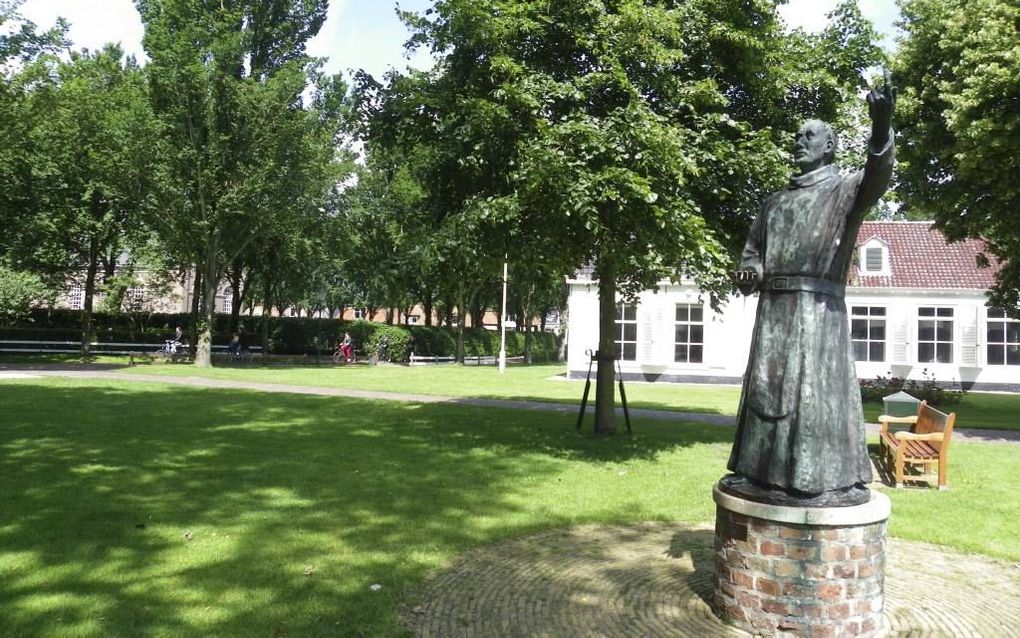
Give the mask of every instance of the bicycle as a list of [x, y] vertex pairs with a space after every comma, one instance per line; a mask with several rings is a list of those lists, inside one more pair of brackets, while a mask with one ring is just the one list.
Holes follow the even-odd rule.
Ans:
[[349, 363], [356, 363], [356, 355], [353, 348], [353, 344], [351, 344], [351, 354], [349, 358], [343, 351], [342, 343], [338, 343], [335, 350], [332, 355], [332, 360], [335, 365], [345, 365]]
[[176, 361], [178, 357], [185, 356], [184, 344], [179, 341], [173, 340], [165, 340], [163, 345], [153, 353], [153, 356], [166, 358], [172, 361]]
[[234, 361], [242, 363], [250, 363], [254, 361], [254, 354], [248, 347], [243, 347], [232, 351], [228, 351], [228, 356]]
[[156, 356], [164, 356], [171, 357], [176, 356], [178, 347], [182, 345], [180, 342], [172, 340], [166, 340], [163, 345], [153, 354]]

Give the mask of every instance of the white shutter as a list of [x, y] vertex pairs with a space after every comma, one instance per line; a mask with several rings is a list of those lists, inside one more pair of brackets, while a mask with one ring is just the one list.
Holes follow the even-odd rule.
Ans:
[[960, 358], [961, 366], [970, 367], [978, 367], [979, 363], [979, 351], [980, 347], [978, 335], [978, 313], [979, 309], [976, 307], [965, 307], [961, 309], [961, 353]]
[[661, 300], [657, 298], [652, 298], [639, 306], [638, 345], [638, 363], [647, 364], [654, 363], [656, 356], [656, 327], [661, 321], [662, 316], [661, 305]]
[[900, 318], [895, 321], [892, 331], [892, 363], [897, 364], [904, 364], [908, 363], [909, 344], [909, 327], [907, 318]]

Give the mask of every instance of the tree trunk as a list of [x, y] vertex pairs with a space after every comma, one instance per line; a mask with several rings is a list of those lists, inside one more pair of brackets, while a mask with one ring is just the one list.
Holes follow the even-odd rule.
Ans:
[[232, 292], [232, 302], [230, 324], [230, 331], [234, 332], [238, 330], [239, 321], [242, 299], [241, 291], [242, 279], [242, 271], [241, 267], [235, 264], [235, 267], [229, 278]]
[[112, 247], [107, 258], [103, 260], [104, 277], [103, 278], [104, 283], [109, 283], [116, 273], [118, 251], [116, 247]]
[[616, 350], [615, 341], [616, 293], [615, 270], [611, 263], [602, 262], [599, 267], [599, 340], [595, 399], [596, 403], [595, 416], [595, 433], [600, 434], [612, 434], [615, 430], [615, 369]]
[[197, 343], [194, 361], [196, 367], [212, 367], [211, 357], [212, 335], [215, 323], [215, 298], [218, 281], [217, 265], [219, 249], [220, 232], [217, 228], [211, 232], [207, 240], [204, 262], [203, 300], [204, 304], [200, 317], [200, 324], [196, 327]]
[[[529, 365], [533, 363], [533, 346], [534, 336], [530, 327], [525, 323], [525, 329], [523, 359], [524, 364]], [[527, 322], [526, 318], [524, 322]]]
[[269, 354], [269, 324], [272, 313], [271, 291], [271, 287], [268, 278], [264, 285], [264, 296], [262, 310], [262, 316], [260, 328], [261, 334], [261, 342], [263, 357], [263, 361], [265, 361], [265, 355]]
[[532, 305], [534, 297], [534, 285], [529, 285], [521, 301], [520, 306], [518, 329], [523, 328], [525, 332], [524, 339], [525, 339], [523, 356], [525, 364], [530, 365], [533, 361], [533, 344], [534, 338], [529, 321], [532, 313]]
[[470, 309], [472, 322], [472, 327], [477, 328], [484, 327], [484, 306], [481, 301], [481, 294], [476, 294], [470, 305]]
[[453, 327], [452, 319], [455, 306], [451, 298], [445, 301], [445, 310], [442, 324], [448, 327]]
[[422, 301], [422, 305], [424, 316], [424, 325], [431, 327], [433, 324], [433, 319], [432, 315], [434, 306], [433, 301], [431, 296], [426, 296]]
[[94, 294], [99, 257], [98, 252], [98, 238], [91, 237], [89, 247], [89, 253], [85, 284], [83, 306], [81, 340], [81, 354], [83, 358], [90, 356], [91, 351], [93, 308]]
[[465, 360], [465, 337], [464, 333], [466, 318], [463, 289], [462, 288], [459, 296], [458, 313], [457, 340], [455, 356], [456, 363], [463, 364]]
[[[191, 333], [196, 335], [195, 331], [198, 324], [202, 289], [202, 278], [198, 262], [194, 267], [194, 276], [191, 307], [190, 311], [191, 317]], [[189, 349], [192, 356], [194, 356], [196, 347], [196, 341], [194, 336], [190, 339]]]

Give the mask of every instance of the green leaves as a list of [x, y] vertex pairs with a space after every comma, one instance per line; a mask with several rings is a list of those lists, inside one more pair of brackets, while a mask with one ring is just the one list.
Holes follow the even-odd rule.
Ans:
[[39, 277], [32, 273], [14, 270], [0, 262], [0, 325], [7, 325], [12, 324], [28, 316], [29, 311], [35, 306], [45, 301], [50, 300], [52, 293]]
[[1017, 28], [1020, 6], [1005, 0], [948, 1], [908, 0], [901, 3], [906, 34], [894, 69], [901, 88], [899, 114], [902, 143], [899, 168], [900, 190], [908, 214], [934, 217], [950, 238], [977, 237], [987, 239], [990, 251], [1007, 265], [999, 272], [997, 289], [992, 293], [992, 302], [1010, 312], [1020, 301], [1020, 270], [1015, 262], [1020, 250], [1020, 234], [1014, 212], [1020, 205], [1020, 184], [1015, 177], [1020, 173], [1020, 33]]

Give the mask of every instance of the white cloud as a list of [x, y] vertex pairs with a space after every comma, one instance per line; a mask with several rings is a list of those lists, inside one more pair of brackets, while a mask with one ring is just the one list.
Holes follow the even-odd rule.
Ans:
[[108, 42], [120, 43], [127, 54], [134, 55], [141, 61], [145, 57], [141, 45], [143, 30], [140, 17], [131, 0], [103, 0], [99, 2], [87, 0], [27, 0], [20, 9], [22, 16], [43, 28], [49, 28], [55, 24], [57, 17], [64, 17], [70, 24], [69, 37], [75, 49], [87, 48], [95, 51]]
[[[792, 28], [800, 27], [809, 32], [817, 32], [824, 28], [826, 21], [826, 15], [836, 7], [838, 0], [789, 0], [788, 4], [779, 7], [779, 12], [785, 22]], [[858, 5], [863, 15], [872, 22], [880, 34], [885, 36], [883, 44], [888, 47], [892, 46], [895, 30], [894, 21], [898, 19], [899, 13], [894, 0], [858, 0]]]
[[826, 14], [832, 10], [836, 4], [835, 0], [790, 0], [788, 4], [779, 7], [779, 13], [790, 28], [801, 28], [809, 32], [816, 32], [824, 28], [826, 21]]

